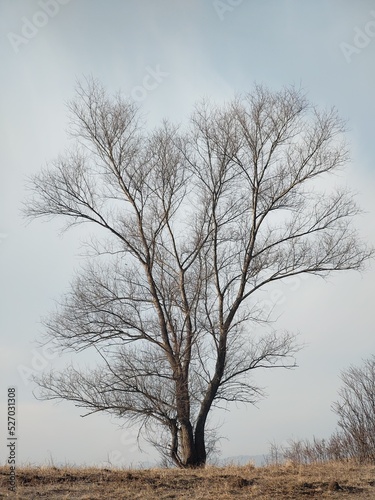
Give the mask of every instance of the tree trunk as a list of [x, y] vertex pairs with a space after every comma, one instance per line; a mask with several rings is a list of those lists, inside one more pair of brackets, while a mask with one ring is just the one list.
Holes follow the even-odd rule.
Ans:
[[202, 403], [200, 413], [196, 425], [194, 438], [196, 458], [195, 467], [204, 467], [206, 463], [207, 453], [205, 439], [205, 428], [208, 415], [220, 384], [224, 369], [226, 356], [226, 348], [224, 340], [227, 335], [221, 337], [222, 348], [220, 349], [216, 365], [215, 376], [209, 387], [203, 402]]
[[183, 376], [179, 376], [176, 381], [176, 400], [177, 414], [179, 426], [179, 436], [178, 436], [180, 447], [179, 445], [180, 463], [181, 461], [180, 467], [196, 467], [196, 454], [193, 429], [190, 418], [190, 399], [188, 383]]
[[204, 467], [206, 463], [207, 455], [205, 441], [205, 422], [199, 421], [196, 427], [195, 432], [195, 439], [196, 461], [196, 467]]
[[193, 430], [190, 421], [182, 423], [180, 429], [181, 451], [181, 459], [184, 467], [195, 467], [196, 459], [196, 453], [194, 439]]
[[183, 468], [200, 468], [205, 466], [207, 457], [206, 453], [205, 442], [204, 427], [201, 427], [197, 432], [197, 428], [194, 435], [190, 422], [189, 425], [181, 426], [179, 431], [180, 449], [180, 455], [176, 455], [176, 449], [172, 451], [171, 456], [178, 467]]

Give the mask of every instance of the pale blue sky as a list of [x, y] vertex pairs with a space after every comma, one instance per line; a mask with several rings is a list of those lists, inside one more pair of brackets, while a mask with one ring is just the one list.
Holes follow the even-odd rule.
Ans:
[[[64, 102], [73, 97], [76, 78], [91, 74], [101, 80], [110, 91], [122, 90], [125, 94], [142, 97], [141, 105], [153, 127], [164, 117], [184, 122], [196, 100], [206, 95], [219, 102], [249, 89], [255, 80], [276, 89], [291, 83], [302, 86], [312, 101], [322, 106], [335, 106], [348, 122], [352, 159], [343, 180], [358, 193], [358, 200], [367, 213], [357, 221], [363, 235], [375, 243], [374, 202], [375, 39], [372, 35], [375, 7], [373, 1], [331, 0], [132, 0], [50, 0], [0, 0], [0, 58], [2, 65], [0, 123], [0, 336], [0, 428], [5, 429], [5, 394], [7, 385], [17, 385], [19, 389], [19, 460], [42, 464], [52, 456], [56, 462], [99, 463], [114, 455], [119, 464], [152, 459], [133, 450], [134, 434], [123, 434], [106, 416], [79, 417], [80, 412], [71, 403], [55, 404], [35, 401], [31, 386], [22, 380], [19, 369], [37, 364], [34, 341], [40, 334], [39, 318], [53, 308], [53, 301], [67, 289], [74, 270], [80, 265], [79, 231], [58, 237], [59, 224], [37, 222], [25, 227], [20, 215], [21, 204], [25, 197], [25, 179], [66, 147], [67, 116]], [[229, 439], [222, 441], [223, 456], [267, 453], [269, 441], [283, 443], [290, 437], [310, 438], [314, 434], [325, 438], [335, 429], [335, 417], [329, 409], [340, 384], [338, 376], [342, 369], [375, 352], [373, 296], [375, 272], [373, 268], [362, 276], [349, 273], [333, 277], [327, 282], [313, 278], [281, 287], [284, 298], [277, 307], [280, 327], [298, 331], [308, 346], [298, 356], [299, 368], [290, 372], [271, 371], [257, 374], [257, 382], [268, 387], [269, 397], [255, 407], [239, 407], [217, 416], [223, 424], [222, 433]], [[45, 24], [35, 29], [31, 39], [24, 38], [25, 22]], [[0, 463], [5, 461], [5, 440], [0, 438]], [[55, 15], [43, 14], [42, 4], [54, 8]], [[156, 71], [151, 90], [141, 89]], [[51, 363], [60, 365], [65, 361], [53, 359]]]

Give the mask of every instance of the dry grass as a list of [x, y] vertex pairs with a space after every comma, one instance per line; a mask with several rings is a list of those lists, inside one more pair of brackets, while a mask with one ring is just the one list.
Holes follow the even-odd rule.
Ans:
[[116, 470], [85, 468], [24, 467], [17, 470], [17, 494], [8, 491], [9, 470], [0, 466], [0, 498], [35, 499], [64, 499], [97, 500], [103, 499], [130, 500], [164, 500], [168, 499], [187, 500], [247, 499], [256, 498], [265, 500], [270, 499], [318, 499], [322, 498], [353, 499], [375, 499], [375, 466], [361, 466], [345, 463], [328, 463], [323, 465], [289, 466], [271, 466], [256, 468], [252, 466], [216, 468], [211, 467], [201, 470], [179, 470], [163, 469], [141, 470]]

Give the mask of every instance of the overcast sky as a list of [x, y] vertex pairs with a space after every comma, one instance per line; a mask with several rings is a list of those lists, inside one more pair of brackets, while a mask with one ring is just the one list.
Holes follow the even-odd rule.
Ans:
[[[59, 222], [25, 224], [19, 211], [26, 196], [25, 181], [66, 147], [67, 114], [65, 103], [74, 96], [75, 81], [85, 75], [97, 76], [110, 91], [120, 90], [139, 101], [152, 128], [164, 117], [180, 122], [187, 119], [193, 104], [204, 95], [220, 103], [238, 92], [249, 91], [255, 81], [277, 89], [289, 84], [302, 85], [312, 102], [324, 107], [336, 106], [341, 116], [348, 121], [348, 137], [353, 155], [342, 181], [352, 187], [365, 213], [356, 222], [364, 238], [375, 242], [374, 160], [375, 156], [375, 6], [372, 0], [165, 0], [0, 0], [1, 111], [0, 116], [0, 333], [0, 464], [6, 461], [6, 391], [8, 386], [18, 386], [18, 460], [23, 463], [41, 464], [45, 463], [96, 464], [110, 460], [115, 466], [153, 460], [155, 454], [141, 453], [135, 447], [136, 433], [122, 430], [108, 415], [97, 415], [81, 418], [81, 411], [68, 402], [57, 404], [37, 401], [32, 394], [34, 386], [25, 379], [28, 372], [52, 366], [64, 366], [71, 358], [55, 359], [38, 349], [36, 343], [41, 333], [40, 318], [53, 308], [54, 302], [67, 290], [74, 271], [82, 263], [79, 230], [59, 236]], [[299, 369], [292, 371], [257, 372], [257, 383], [267, 387], [268, 397], [256, 407], [233, 406], [230, 411], [217, 414], [225, 440], [221, 442], [223, 456], [266, 454], [271, 441], [284, 445], [288, 438], [328, 437], [335, 429], [336, 418], [330, 409], [340, 385], [339, 371], [375, 353], [374, 318], [375, 266], [364, 273], [345, 273], [333, 276], [327, 281], [314, 278], [278, 285], [277, 328], [299, 332], [306, 347], [298, 356]]]

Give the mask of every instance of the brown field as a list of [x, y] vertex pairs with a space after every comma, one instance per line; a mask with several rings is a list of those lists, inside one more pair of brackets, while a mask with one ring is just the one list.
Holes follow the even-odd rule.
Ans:
[[341, 499], [375, 499], [375, 466], [362, 466], [346, 463], [329, 463], [317, 465], [289, 466], [284, 465], [256, 468], [251, 465], [243, 466], [211, 467], [201, 470], [154, 469], [148, 470], [114, 470], [87, 468], [23, 467], [16, 470], [17, 486], [16, 494], [8, 491], [9, 470], [5, 467], [0, 467], [0, 498], [35, 499], [68, 499], [93, 500], [110, 499], [125, 500], [203, 499], [207, 500], [226, 499], [318, 499], [322, 498]]

